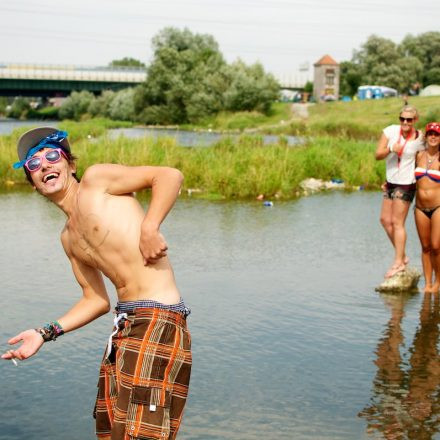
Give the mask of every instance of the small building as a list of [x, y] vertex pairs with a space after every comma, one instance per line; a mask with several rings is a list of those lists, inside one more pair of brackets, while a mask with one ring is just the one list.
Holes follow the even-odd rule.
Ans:
[[314, 84], [313, 95], [316, 101], [316, 102], [325, 101], [332, 101], [340, 99], [339, 98], [340, 66], [330, 55], [325, 55], [314, 64]]

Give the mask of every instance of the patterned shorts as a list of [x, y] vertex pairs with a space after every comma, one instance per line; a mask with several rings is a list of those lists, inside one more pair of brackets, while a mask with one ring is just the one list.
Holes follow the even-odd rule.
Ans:
[[183, 410], [187, 396], [192, 361], [190, 335], [187, 329], [185, 316], [181, 313], [157, 308], [139, 308], [127, 313], [127, 318], [120, 321], [119, 330], [113, 338], [110, 355], [105, 354], [101, 365], [96, 404], [94, 414], [96, 421], [96, 432], [98, 439], [115, 440], [158, 439], [175, 439], [181, 422]]
[[385, 199], [393, 200], [398, 199], [407, 202], [411, 203], [415, 197], [416, 189], [415, 184], [405, 185], [399, 185], [387, 183], [386, 185], [386, 189], [383, 194]]

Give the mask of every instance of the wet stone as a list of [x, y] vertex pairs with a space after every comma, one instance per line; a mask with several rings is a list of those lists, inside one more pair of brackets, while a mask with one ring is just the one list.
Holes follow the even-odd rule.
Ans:
[[378, 286], [374, 289], [378, 292], [384, 293], [385, 292], [392, 293], [407, 292], [417, 290], [418, 283], [421, 276], [421, 272], [415, 268], [411, 267], [407, 267], [404, 271], [398, 273], [391, 277], [386, 279]]

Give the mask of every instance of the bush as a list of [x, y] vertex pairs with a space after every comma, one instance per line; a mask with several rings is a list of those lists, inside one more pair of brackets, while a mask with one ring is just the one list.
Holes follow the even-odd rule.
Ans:
[[250, 111], [255, 110], [266, 113], [270, 110], [271, 104], [279, 97], [279, 85], [272, 75], [266, 74], [261, 64], [257, 63], [251, 66], [247, 66], [241, 61], [237, 61], [229, 67], [230, 80], [230, 84], [225, 94], [225, 108], [230, 111]]
[[171, 124], [196, 123], [223, 110], [240, 111], [258, 111], [267, 113], [270, 109], [271, 105], [279, 96], [279, 85], [271, 75], [266, 74], [260, 63], [248, 67], [240, 60], [230, 66], [225, 62], [216, 42], [211, 35], [192, 34], [188, 29], [165, 28], [153, 40], [154, 58], [147, 70], [147, 79], [139, 92], [135, 94], [135, 108], [143, 122], [151, 124]]
[[27, 118], [30, 119], [47, 120], [51, 120], [58, 119], [59, 108], [50, 106], [35, 110], [30, 108], [26, 115]]
[[127, 121], [135, 119], [134, 94], [134, 88], [128, 88], [120, 91], [115, 94], [109, 105], [109, 115], [111, 119], [118, 120], [123, 120]]
[[90, 92], [84, 90], [80, 92], [73, 91], [68, 98], [64, 101], [59, 110], [59, 117], [62, 119], [67, 119], [80, 120], [82, 115], [86, 114], [89, 107], [94, 99], [94, 95]]
[[12, 104], [10, 109], [6, 112], [8, 117], [18, 119], [26, 117], [27, 114], [30, 108], [30, 103], [28, 99], [23, 97], [19, 97], [15, 98]]
[[110, 107], [115, 96], [115, 92], [108, 90], [104, 90], [101, 95], [92, 100], [88, 108], [88, 112], [94, 117], [100, 116], [103, 117], [110, 117]]

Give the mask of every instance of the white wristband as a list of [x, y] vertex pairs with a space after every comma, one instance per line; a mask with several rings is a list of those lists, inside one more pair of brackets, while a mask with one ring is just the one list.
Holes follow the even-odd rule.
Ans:
[[390, 144], [389, 149], [390, 152], [393, 152], [393, 144]]

